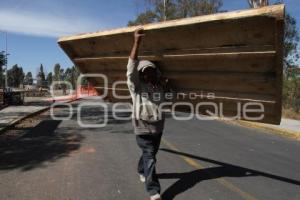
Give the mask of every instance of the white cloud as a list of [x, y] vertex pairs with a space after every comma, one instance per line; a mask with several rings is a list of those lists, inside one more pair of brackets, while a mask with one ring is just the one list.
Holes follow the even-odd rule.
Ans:
[[100, 28], [99, 24], [93, 23], [92, 19], [84, 18], [79, 16], [75, 18], [70, 16], [59, 16], [47, 14], [39, 12], [12, 10], [5, 9], [7, 10], [0, 10], [0, 29], [10, 32], [29, 35], [51, 37], [57, 37], [61, 36], [68, 35], [90, 31], [94, 31]]

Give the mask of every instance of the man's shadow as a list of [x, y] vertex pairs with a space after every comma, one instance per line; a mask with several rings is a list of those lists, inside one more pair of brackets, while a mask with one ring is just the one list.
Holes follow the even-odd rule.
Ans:
[[210, 159], [197, 156], [190, 154], [172, 150], [163, 148], [159, 149], [161, 150], [170, 153], [188, 157], [194, 159], [203, 161], [208, 162], [219, 165], [219, 166], [201, 169], [194, 170], [190, 172], [180, 173], [162, 173], [158, 174], [158, 179], [179, 179], [175, 183], [165, 190], [162, 195], [162, 199], [167, 200], [172, 200], [179, 194], [184, 192], [193, 187], [198, 183], [205, 180], [215, 179], [223, 177], [239, 177], [258, 176], [262, 176], [280, 181], [286, 182], [291, 184], [300, 185], [300, 181], [287, 178], [267, 173], [238, 166]]

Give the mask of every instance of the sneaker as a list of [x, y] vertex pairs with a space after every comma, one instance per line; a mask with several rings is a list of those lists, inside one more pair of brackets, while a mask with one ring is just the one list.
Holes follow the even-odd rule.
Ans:
[[160, 194], [157, 194], [150, 196], [150, 200], [161, 200], [161, 198]]
[[140, 177], [140, 181], [144, 183], [145, 181], [145, 176], [141, 174], [138, 176]]

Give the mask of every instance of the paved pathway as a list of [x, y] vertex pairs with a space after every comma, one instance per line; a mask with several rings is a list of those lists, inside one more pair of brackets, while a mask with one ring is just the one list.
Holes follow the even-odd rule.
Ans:
[[[17, 128], [24, 133], [15, 140], [0, 140], [0, 199], [29, 200], [35, 199], [44, 200], [61, 199], [84, 200], [148, 200], [143, 184], [139, 181], [136, 170], [137, 161], [141, 153], [136, 144], [130, 120], [122, 121], [114, 119], [111, 112], [104, 114], [103, 109], [92, 106], [84, 107], [80, 115], [84, 124], [98, 123], [108, 116], [108, 124], [101, 128], [83, 128], [78, 125], [78, 103], [72, 103], [73, 113], [71, 120], [54, 120], [49, 116], [41, 117], [41, 121], [31, 128]], [[300, 142], [265, 133], [259, 130], [254, 130], [228, 124], [218, 121], [200, 121], [195, 119], [187, 121], [177, 121], [168, 117], [162, 143], [159, 153], [157, 169], [162, 187], [163, 200], [265, 200], [300, 200]], [[63, 117], [68, 115], [70, 108], [57, 108], [54, 115]]]

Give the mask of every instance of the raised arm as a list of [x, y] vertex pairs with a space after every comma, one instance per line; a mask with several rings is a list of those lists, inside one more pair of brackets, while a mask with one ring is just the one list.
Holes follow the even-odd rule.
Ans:
[[129, 59], [127, 66], [127, 81], [128, 87], [131, 93], [135, 93], [137, 88], [139, 84], [139, 79], [138, 75], [137, 66], [138, 52], [141, 40], [141, 39], [144, 35], [142, 26], [141, 28], [140, 26], [134, 33], [134, 43], [130, 54]]
[[133, 60], [136, 60], [138, 57], [138, 52], [141, 40], [141, 39], [144, 35], [144, 31], [142, 27], [140, 27], [136, 29], [134, 33], [134, 43], [130, 54], [130, 58]]

